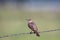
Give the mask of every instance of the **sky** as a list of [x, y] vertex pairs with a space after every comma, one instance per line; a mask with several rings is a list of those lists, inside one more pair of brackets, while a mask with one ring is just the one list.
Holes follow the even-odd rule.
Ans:
[[[6, 4], [11, 5], [15, 5], [16, 3], [20, 5], [20, 6], [23, 5], [23, 9], [32, 10], [40, 10], [38, 9], [45, 10], [56, 10], [60, 9], [60, 0], [28, 0], [22, 1], [24, 0], [20, 0], [16, 1], [18, 0], [15, 0], [11, 1], [13, 0], [10, 0], [6, 1]], [[1, 3], [1, 0], [0, 1]]]
[[[24, 9], [26, 5], [26, 9], [28, 10], [30, 9], [30, 10], [34, 11], [33, 10], [37, 11], [35, 10], [39, 11], [37, 10], [45, 10], [43, 11], [47, 10], [45, 11], [51, 10], [49, 11], [53, 10], [51, 11], [55, 10], [59, 10], [60, 8], [60, 1], [54, 0], [56, 1], [52, 0], [46, 1], [48, 0], [44, 1], [46, 0], [37, 0], [33, 1], [35, 0], [30, 0], [29, 2], [25, 2], [25, 4]], [[27, 8], [28, 8], [28, 9], [27, 9]]]

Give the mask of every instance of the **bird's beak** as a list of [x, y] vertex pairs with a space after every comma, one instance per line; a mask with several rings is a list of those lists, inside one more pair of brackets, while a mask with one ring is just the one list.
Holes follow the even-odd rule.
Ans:
[[28, 19], [24, 19], [27, 20], [28, 22]]
[[32, 19], [24, 19], [28, 21]]

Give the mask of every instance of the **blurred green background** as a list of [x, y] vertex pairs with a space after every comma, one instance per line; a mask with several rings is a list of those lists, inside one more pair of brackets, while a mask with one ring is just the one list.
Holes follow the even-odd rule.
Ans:
[[[42, 31], [46, 30], [50, 30], [58, 28], [60, 28], [60, 9], [56, 11], [51, 11], [53, 12], [49, 11], [24, 11], [27, 9], [17, 8], [17, 6], [12, 6], [14, 5], [10, 6], [12, 5], [7, 5], [3, 6], [0, 6], [0, 36], [13, 34], [24, 33], [32, 31], [28, 28], [27, 23], [28, 22], [24, 19], [29, 18], [31, 18], [37, 25], [39, 32]], [[38, 37], [34, 34], [29, 34], [17, 36], [9, 37], [4, 38], [0, 38], [0, 40], [60, 40], [60, 31], [57, 31], [53, 32], [48, 32], [39, 34], [42, 36]]]

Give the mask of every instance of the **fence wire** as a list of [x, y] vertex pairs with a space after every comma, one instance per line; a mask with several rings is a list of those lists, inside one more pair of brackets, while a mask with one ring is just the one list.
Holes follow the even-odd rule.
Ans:
[[[31, 34], [29, 33], [31, 32], [25, 32], [27, 33], [22, 33], [14, 34], [6, 35], [0, 36], [0, 38], [10, 37], [17, 36], [28, 34]], [[52, 30], [48, 30], [39, 32], [40, 33], [52, 32], [56, 31], [60, 31], [60, 29], [56, 29]], [[31, 33], [32, 34], [34, 34], [34, 32]]]

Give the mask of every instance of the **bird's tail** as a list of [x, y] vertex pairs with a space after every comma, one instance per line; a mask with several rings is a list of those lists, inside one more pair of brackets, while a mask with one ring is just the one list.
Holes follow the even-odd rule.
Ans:
[[40, 36], [39, 32], [35, 31], [34, 32], [36, 35], [37, 36], [39, 37]]

